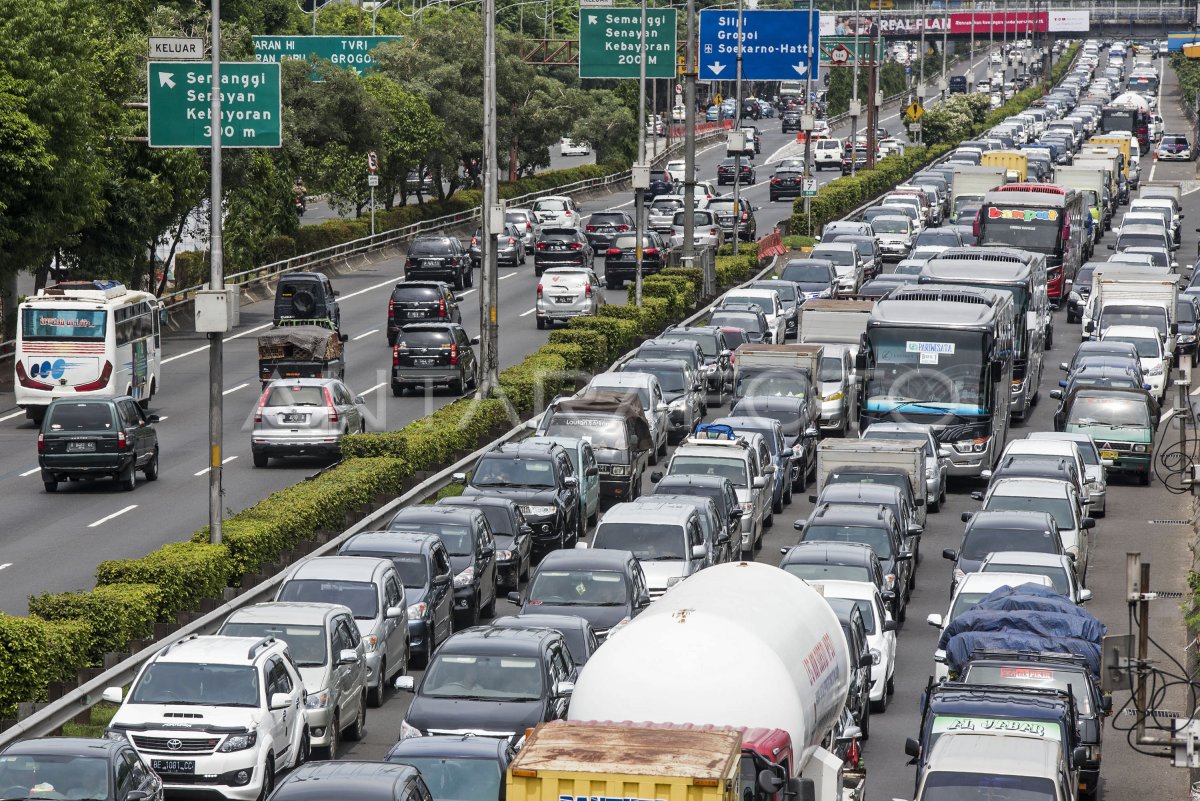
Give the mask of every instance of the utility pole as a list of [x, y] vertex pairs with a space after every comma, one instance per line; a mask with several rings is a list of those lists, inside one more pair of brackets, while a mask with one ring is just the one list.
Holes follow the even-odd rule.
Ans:
[[[804, 194], [804, 208], [807, 220], [806, 224], [808, 233], [812, 236], [811, 197], [803, 190], [812, 178], [812, 138], [815, 126], [815, 105], [813, 101], [811, 65], [814, 61], [819, 64], [819, 58], [814, 58], [814, 25], [815, 17], [813, 0], [809, 0], [808, 16], [807, 63], [805, 94], [805, 113], [802, 120], [802, 130], [806, 127], [804, 159], [804, 183], [802, 187]], [[851, 143], [852, 164], [854, 160], [854, 143]], [[739, 75], [740, 73], [740, 48], [739, 50]]]
[[851, 136], [851, 176], [856, 175], [856, 156], [858, 125], [858, 121], [861, 110], [858, 94], [859, 70], [861, 55], [859, 48], [860, 8], [860, 0], [855, 0], [854, 35], [854, 60], [852, 84], [852, 97], [849, 108], [852, 125]]
[[497, 93], [495, 0], [481, 0], [484, 25], [483, 94], [483, 111], [484, 115], [482, 164], [483, 176], [483, 201], [481, 213], [481, 282], [480, 305], [481, 354], [479, 383], [480, 397], [488, 397], [499, 387], [498, 372], [499, 353], [497, 300], [498, 290], [496, 235], [503, 225], [503, 215], [498, 205], [497, 166], [497, 128], [496, 113]]
[[317, 35], [317, 21], [318, 11], [321, 0], [313, 0], [312, 25], [312, 35]]
[[[696, 34], [696, 11], [695, 0], [687, 0], [686, 15], [686, 34], [684, 75], [685, 121], [684, 222], [683, 260], [686, 266], [694, 266], [695, 254], [694, 231], [695, 187], [695, 161], [696, 88], [698, 69], [698, 56], [695, 42]], [[713, 259], [704, 259], [706, 296], [715, 291], [715, 263]]]
[[[920, 67], [917, 87], [918, 103], [923, 106], [926, 94], [925, 76], [926, 72], [927, 49], [925, 39], [925, 24], [928, 11], [923, 1], [918, 22], [920, 29]], [[918, 128], [917, 141], [919, 145], [923, 144], [922, 130], [919, 119], [917, 122]]]
[[948, 16], [943, 16], [942, 54], [941, 75], [939, 83], [939, 87], [943, 101], [948, 93], [948, 77], [947, 68], [948, 46], [948, 32], [949, 20]]
[[868, 73], [868, 103], [867, 126], [867, 169], [873, 169], [875, 165], [876, 145], [876, 136], [881, 110], [882, 102], [881, 93], [878, 87], [879, 63], [878, 22], [871, 24], [869, 44], [871, 61]]
[[635, 248], [636, 264], [635, 301], [637, 306], [642, 306], [643, 292], [644, 209], [645, 199], [645, 191], [649, 184], [649, 167], [646, 157], [646, 123], [645, 116], [646, 94], [646, 28], [647, 0], [641, 0], [641, 9], [639, 51], [638, 145], [638, 164], [634, 165], [633, 173], [635, 194]]
[[[735, 119], [736, 132], [741, 132], [742, 102], [743, 34], [743, 0], [738, 0], [736, 65], [735, 86]], [[733, 255], [738, 255], [740, 237], [739, 232], [741, 215], [740, 202], [740, 169], [745, 147], [743, 143], [743, 149], [733, 156], [733, 171], [734, 175], [733, 192], [734, 203], [733, 208], [732, 248]]]
[[[220, 19], [220, 0], [211, 0], [211, 66], [212, 82], [210, 124], [211, 185], [210, 190], [210, 290], [224, 289], [223, 263], [222, 174], [222, 131], [220, 63], [221, 42]], [[209, 438], [210, 454], [209, 477], [209, 541], [213, 544], [222, 543], [222, 524], [223, 376], [223, 333], [209, 333]], [[314, 22], [317, 8], [314, 1]]]

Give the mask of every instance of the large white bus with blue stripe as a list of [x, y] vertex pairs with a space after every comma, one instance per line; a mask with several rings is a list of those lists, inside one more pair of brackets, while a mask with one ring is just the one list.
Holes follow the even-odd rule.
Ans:
[[14, 387], [17, 405], [25, 410], [27, 417], [39, 423], [52, 399], [73, 397], [130, 395], [145, 408], [161, 386], [161, 362], [160, 301], [151, 293], [131, 290], [115, 280], [67, 281], [43, 289], [20, 304], [14, 365]]

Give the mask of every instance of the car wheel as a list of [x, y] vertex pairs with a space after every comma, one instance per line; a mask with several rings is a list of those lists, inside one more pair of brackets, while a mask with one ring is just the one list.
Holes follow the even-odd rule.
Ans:
[[369, 688], [368, 693], [368, 703], [373, 708], [378, 708], [383, 705], [386, 688], [387, 673], [386, 666], [386, 659], [381, 660], [378, 680], [375, 687]]
[[772, 506], [773, 514], [782, 514], [785, 502], [782, 491], [779, 499], [777, 502], [773, 501]]
[[797, 479], [793, 483], [793, 492], [804, 492], [807, 487], [808, 471], [808, 466], [807, 461], [803, 462], [799, 471]]
[[122, 490], [128, 492], [133, 491], [136, 487], [136, 468], [135, 464], [131, 464], [122, 474], [118, 475], [117, 480], [119, 485]]
[[401, 397], [404, 393], [404, 389], [403, 385], [393, 383], [390, 388], [391, 392], [394, 397]]
[[45, 491], [49, 493], [53, 493], [57, 492], [58, 484], [57, 480], [44, 480], [44, 485]]
[[538, 317], [536, 319], [536, 326], [538, 330], [544, 330], [546, 327], [546, 322], [547, 322], [544, 318]]
[[885, 689], [880, 700], [878, 701], [870, 701], [870, 711], [873, 713], [877, 713], [881, 714], [886, 712], [888, 705], [889, 698], [885, 686]]
[[902, 623], [906, 621], [907, 615], [907, 603], [898, 603], [897, 622]]
[[156, 481], [158, 477], [159, 463], [159, 451], [156, 446], [151, 460], [144, 469], [144, 474], [147, 481]]
[[259, 801], [265, 801], [270, 795], [274, 788], [275, 774], [274, 757], [268, 753], [263, 769], [263, 780], [261, 790], [258, 797]]
[[266, 468], [269, 464], [270, 457], [265, 453], [256, 451], [252, 453], [253, 466], [256, 468]]
[[1145, 486], [1149, 486], [1151, 477], [1149, 471], [1145, 472], [1138, 475], [1138, 481], [1140, 485]]
[[359, 741], [365, 736], [366, 730], [366, 698], [364, 693], [360, 698], [359, 709], [354, 722], [345, 734], [346, 739], [353, 741]]
[[454, 287], [459, 290], [464, 289], [466, 282], [464, 274], [460, 271], [455, 277], [454, 282]]
[[487, 605], [481, 607], [481, 617], [494, 618], [495, 614], [496, 598], [496, 592], [493, 592], [492, 598]]
[[861, 732], [861, 740], [865, 742], [870, 738], [870, 714], [871, 710], [868, 698], [868, 703], [864, 704], [863, 709], [863, 713], [861, 718], [859, 727]]
[[337, 759], [337, 753], [340, 742], [341, 730], [340, 715], [335, 711], [333, 720], [329, 727], [329, 743], [325, 750], [327, 753], [327, 758], [332, 761]]
[[297, 746], [297, 750], [295, 758], [291, 767], [294, 769], [309, 761], [311, 754], [311, 744], [309, 735], [306, 727], [302, 733], [300, 741]]
[[936, 513], [940, 511], [940, 498], [936, 498], [932, 502], [927, 503], [927, 511], [932, 513]]
[[888, 677], [886, 682], [885, 693], [886, 695], [890, 695], [894, 694], [895, 690], [894, 674]]

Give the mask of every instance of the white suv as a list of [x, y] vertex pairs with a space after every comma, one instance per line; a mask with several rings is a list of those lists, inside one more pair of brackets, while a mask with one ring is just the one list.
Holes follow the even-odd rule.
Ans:
[[106, 688], [103, 700], [121, 704], [105, 733], [108, 739], [126, 738], [163, 781], [166, 791], [211, 792], [239, 801], [268, 797], [279, 772], [298, 766], [309, 757], [305, 688], [285, 642], [269, 637], [189, 636], [163, 648], [142, 667], [125, 698], [121, 687]]
[[843, 154], [843, 141], [836, 138], [814, 140], [814, 155], [815, 169], [830, 168], [841, 170]]

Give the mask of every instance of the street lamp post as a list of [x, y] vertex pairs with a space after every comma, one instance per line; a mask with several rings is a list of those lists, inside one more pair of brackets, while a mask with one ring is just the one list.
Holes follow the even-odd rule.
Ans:
[[[737, 131], [741, 132], [742, 102], [743, 37], [743, 0], [738, 1], [737, 30], [736, 70], [735, 79], [735, 110], [734, 119], [737, 127]], [[733, 192], [733, 213], [732, 252], [736, 257], [739, 246], [739, 231], [741, 215], [740, 200], [740, 170], [744, 149], [743, 143], [743, 150], [736, 153], [733, 158], [733, 171], [734, 175]]]
[[[851, 136], [851, 176], [856, 175], [856, 166], [858, 121], [861, 110], [858, 97], [859, 67], [861, 56], [859, 49], [860, 7], [860, 0], [855, 0], [854, 43], [854, 61], [852, 82], [852, 97], [850, 105], [850, 113], [852, 125]], [[871, 47], [871, 58], [874, 58], [874, 49]]]
[[484, 25], [483, 58], [483, 148], [481, 164], [483, 172], [483, 200], [481, 212], [481, 286], [480, 301], [481, 357], [479, 383], [480, 397], [487, 397], [498, 388], [499, 345], [498, 340], [498, 316], [497, 233], [503, 226], [503, 216], [498, 205], [497, 163], [497, 85], [495, 0], [482, 0], [482, 12]]
[[[223, 419], [223, 333], [208, 333], [209, 350], [209, 541], [213, 544], [221, 544], [223, 537], [222, 479]], [[210, 290], [224, 289], [223, 263], [222, 174], [222, 124], [210, 124], [210, 167], [211, 171], [210, 204]], [[221, 47], [220, 0], [211, 0], [211, 75], [213, 87], [220, 87]], [[211, 96], [210, 121], [222, 121], [221, 91], [212, 91]], [[314, 26], [317, 7], [314, 0]]]
[[640, 36], [639, 41], [638, 148], [638, 162], [633, 171], [635, 175], [634, 185], [635, 191], [635, 255], [636, 259], [635, 296], [636, 305], [641, 307], [643, 298], [643, 261], [645, 221], [644, 217], [645, 191], [648, 186], [648, 165], [646, 157], [646, 32], [647, 0], [641, 0]]

